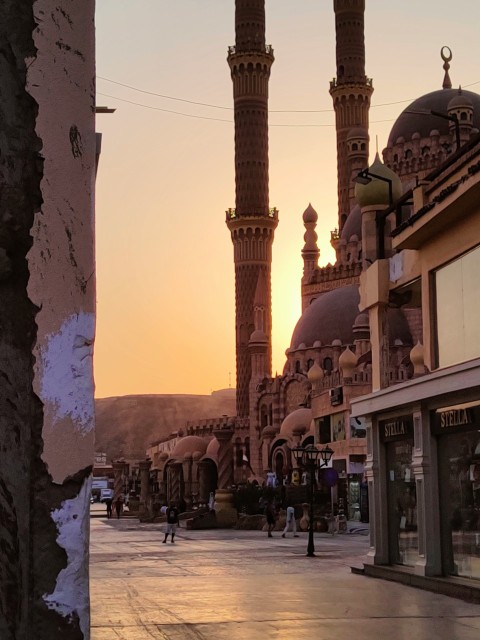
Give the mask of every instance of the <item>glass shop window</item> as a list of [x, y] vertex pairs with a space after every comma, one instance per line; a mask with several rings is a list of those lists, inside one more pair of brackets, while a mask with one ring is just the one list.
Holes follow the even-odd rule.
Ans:
[[439, 367], [445, 367], [457, 363], [466, 361], [480, 356], [480, 279], [478, 275], [480, 271], [480, 246], [460, 258], [439, 269], [435, 273], [435, 277], [437, 340], [437, 361]]
[[390, 560], [392, 564], [400, 564], [413, 567], [418, 559], [418, 539], [417, 522], [416, 487], [412, 469], [413, 439], [391, 442], [387, 444], [388, 502], [388, 508]]

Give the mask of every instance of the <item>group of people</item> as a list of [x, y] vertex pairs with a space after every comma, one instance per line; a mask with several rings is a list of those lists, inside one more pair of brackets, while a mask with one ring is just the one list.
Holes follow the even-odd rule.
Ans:
[[114, 507], [117, 518], [118, 519], [123, 511], [124, 501], [121, 495], [115, 501], [111, 498], [106, 499], [105, 502], [107, 514], [107, 518], [110, 519], [112, 516], [113, 509]]
[[[282, 538], [286, 538], [286, 535], [291, 529], [293, 533], [293, 537], [298, 537], [296, 527], [295, 510], [293, 506], [289, 505], [286, 510], [286, 523], [282, 534]], [[267, 522], [267, 533], [268, 537], [273, 537], [272, 532], [275, 526], [277, 518], [277, 512], [274, 503], [270, 500], [265, 509], [265, 514]]]

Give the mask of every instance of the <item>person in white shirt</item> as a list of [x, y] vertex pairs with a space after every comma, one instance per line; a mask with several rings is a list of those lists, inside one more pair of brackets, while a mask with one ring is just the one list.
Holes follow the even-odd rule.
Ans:
[[298, 537], [296, 531], [296, 527], [295, 512], [294, 507], [290, 505], [287, 507], [286, 514], [286, 524], [282, 534], [282, 538], [285, 538], [286, 533], [292, 528], [293, 533], [294, 537]]

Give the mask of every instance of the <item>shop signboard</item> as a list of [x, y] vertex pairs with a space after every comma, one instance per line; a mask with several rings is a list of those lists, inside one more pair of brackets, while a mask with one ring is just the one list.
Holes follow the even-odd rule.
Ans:
[[431, 429], [433, 434], [438, 435], [448, 433], [452, 433], [471, 430], [480, 428], [480, 405], [474, 401], [470, 403], [463, 403], [447, 407], [440, 408], [432, 412]]
[[406, 439], [413, 438], [413, 416], [410, 414], [379, 421], [380, 438], [383, 443], [392, 442]]

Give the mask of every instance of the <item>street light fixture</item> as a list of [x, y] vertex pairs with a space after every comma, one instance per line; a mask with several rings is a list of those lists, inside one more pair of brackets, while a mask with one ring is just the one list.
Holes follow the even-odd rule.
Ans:
[[[315, 445], [309, 445], [305, 447], [300, 446], [290, 449], [294, 456], [298, 466], [302, 467], [309, 473], [310, 481], [309, 519], [309, 532], [307, 551], [307, 557], [315, 557], [314, 538], [314, 505], [315, 483], [315, 471], [328, 465], [334, 452], [330, 447], [319, 450]], [[321, 461], [317, 462], [320, 455]]]
[[366, 169], [361, 170], [354, 179], [354, 182], [364, 185], [368, 185], [373, 179], [377, 179], [388, 184], [389, 208], [385, 214], [385, 212], [377, 213], [376, 218], [378, 241], [378, 259], [385, 259], [385, 241], [384, 237], [385, 231], [385, 220], [393, 206], [393, 180], [372, 172], [367, 167]]

